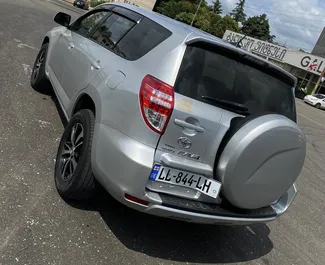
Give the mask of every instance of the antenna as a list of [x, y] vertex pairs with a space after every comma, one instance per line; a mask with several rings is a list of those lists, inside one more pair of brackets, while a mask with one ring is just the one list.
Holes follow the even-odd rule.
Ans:
[[243, 40], [247, 37], [247, 35], [243, 35], [245, 36], [243, 37], [236, 43], [236, 47], [240, 47], [239, 46]]

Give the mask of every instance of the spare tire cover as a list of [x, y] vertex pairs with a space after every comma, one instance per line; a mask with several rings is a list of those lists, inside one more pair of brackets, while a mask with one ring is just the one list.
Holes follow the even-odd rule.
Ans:
[[226, 199], [234, 206], [245, 209], [254, 209], [266, 206], [277, 200], [293, 185], [300, 173], [304, 163], [306, 152], [306, 140], [304, 135], [296, 123], [289, 119], [281, 115], [273, 114], [269, 114], [249, 119], [240, 126], [226, 144], [221, 154], [216, 166], [216, 178], [222, 182], [222, 192]]

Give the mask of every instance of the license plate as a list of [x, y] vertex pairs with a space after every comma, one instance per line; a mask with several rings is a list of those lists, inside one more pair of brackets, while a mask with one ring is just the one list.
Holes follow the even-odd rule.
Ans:
[[167, 183], [174, 184], [180, 186], [197, 190], [206, 195], [215, 198], [217, 198], [221, 187], [221, 183], [203, 176], [195, 174], [181, 170], [165, 167], [159, 164], [155, 164], [150, 175], [149, 180]]

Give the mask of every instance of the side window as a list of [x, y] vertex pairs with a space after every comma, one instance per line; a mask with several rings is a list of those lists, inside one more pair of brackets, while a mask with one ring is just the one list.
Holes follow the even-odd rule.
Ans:
[[130, 30], [116, 46], [115, 49], [117, 53], [119, 53], [124, 57], [129, 60], [136, 60], [143, 56], [154, 48], [169, 37], [172, 33], [168, 30], [162, 26], [146, 18], [144, 18], [140, 23]]
[[101, 21], [109, 12], [105, 11], [99, 11], [94, 13], [93, 13], [86, 17], [77, 20], [71, 25], [70, 30], [74, 31], [74, 32], [78, 33], [83, 36], [88, 37], [91, 32]]
[[91, 38], [96, 42], [105, 47], [112, 49], [120, 39], [136, 24], [132, 21], [126, 18], [120, 16], [116, 14], [112, 13], [100, 26], [94, 33]]

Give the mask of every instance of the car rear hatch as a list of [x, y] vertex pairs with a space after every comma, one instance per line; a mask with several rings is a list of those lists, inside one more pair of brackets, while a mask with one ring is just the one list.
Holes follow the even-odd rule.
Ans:
[[[158, 144], [155, 159], [156, 163], [148, 183], [147, 188], [154, 191], [209, 202], [217, 202], [218, 195], [220, 187], [214, 182], [214, 167], [219, 146], [230, 125], [231, 120], [236, 117], [244, 117], [252, 114], [266, 111], [281, 114], [294, 121], [296, 120], [294, 96], [293, 88], [296, 81], [291, 77], [270, 64], [236, 48], [200, 40], [187, 43], [174, 88], [174, 108], [164, 132]], [[206, 179], [211, 179], [213, 183], [207, 182]], [[162, 174], [162, 168], [166, 168]]]

